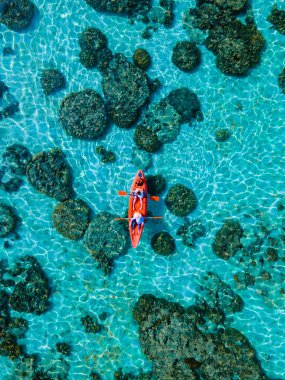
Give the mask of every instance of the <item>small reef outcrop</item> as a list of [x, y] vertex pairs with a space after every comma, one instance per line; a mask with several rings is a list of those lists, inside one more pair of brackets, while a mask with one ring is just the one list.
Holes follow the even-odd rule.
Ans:
[[15, 230], [18, 218], [13, 208], [9, 206], [4, 203], [0, 202], [0, 238], [1, 238], [5, 237]]
[[26, 170], [27, 178], [30, 184], [38, 191], [48, 196], [56, 199], [60, 201], [63, 201], [72, 197], [73, 196], [72, 179], [71, 171], [64, 154], [62, 150], [58, 148], [54, 148], [47, 152], [43, 151], [33, 156], [31, 161], [28, 164]]
[[115, 216], [105, 211], [96, 215], [88, 226], [84, 236], [84, 243], [86, 248], [91, 255], [98, 263], [99, 267], [103, 270], [105, 274], [109, 274], [113, 268], [114, 262], [115, 259], [126, 251], [128, 242], [128, 231], [124, 223], [120, 221], [114, 221]]
[[54, 228], [63, 236], [71, 240], [77, 240], [81, 238], [86, 230], [89, 224], [91, 211], [89, 207], [83, 200], [79, 199], [71, 199], [60, 203], [55, 207], [52, 216]]
[[176, 67], [182, 71], [186, 72], [190, 72], [197, 68], [201, 61], [201, 53], [199, 49], [194, 42], [188, 41], [180, 41], [175, 44], [175, 45], [173, 49], [172, 56], [172, 62]]
[[72, 93], [66, 96], [62, 101], [60, 105], [59, 116], [60, 122], [64, 130], [70, 135], [77, 138], [91, 140], [95, 139], [102, 135], [106, 130], [108, 126], [108, 118], [105, 103], [98, 93], [91, 89], [86, 89], [81, 91]]
[[65, 88], [66, 83], [64, 75], [58, 70], [56, 69], [44, 69], [42, 73], [42, 75], [40, 81], [43, 91], [45, 95], [49, 95], [54, 93], [64, 88]]
[[195, 240], [206, 235], [206, 229], [205, 227], [200, 220], [195, 220], [189, 221], [185, 218], [185, 223], [178, 228], [176, 235], [180, 236], [182, 239], [182, 243], [187, 246], [191, 248], [195, 247]]
[[151, 241], [151, 245], [153, 249], [156, 253], [160, 255], [167, 256], [173, 254], [175, 251], [176, 246], [175, 244], [175, 240], [170, 233], [166, 232], [167, 231], [163, 231], [158, 233], [157, 233], [152, 237]]
[[36, 9], [34, 4], [28, 0], [0, 0], [0, 22], [6, 26], [13, 31], [18, 32], [24, 31], [26, 29], [31, 25]]
[[197, 199], [193, 191], [187, 187], [181, 184], [177, 184], [172, 186], [169, 190], [165, 199], [166, 206], [170, 212], [176, 216], [182, 217], [186, 216], [191, 212], [197, 207]]
[[241, 239], [243, 235], [243, 230], [239, 222], [239, 221], [231, 219], [227, 219], [224, 223], [222, 227], [216, 234], [212, 247], [214, 252], [217, 256], [226, 260], [235, 255], [238, 250], [242, 248]]
[[275, 4], [274, 4], [270, 14], [267, 19], [274, 27], [278, 32], [284, 35], [285, 35], [285, 10], [278, 9], [277, 5]]

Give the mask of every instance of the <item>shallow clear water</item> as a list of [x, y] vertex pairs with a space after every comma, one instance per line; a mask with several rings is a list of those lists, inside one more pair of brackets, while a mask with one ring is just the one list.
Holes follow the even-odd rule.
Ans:
[[[165, 145], [160, 153], [153, 155], [153, 165], [146, 174], [160, 173], [166, 177], [169, 188], [173, 183], [182, 183], [193, 189], [200, 203], [190, 217], [201, 219], [207, 229], [207, 236], [199, 239], [194, 250], [187, 248], [177, 239], [177, 252], [171, 257], [159, 257], [150, 248], [150, 240], [154, 232], [165, 229], [174, 235], [182, 220], [169, 213], [163, 202], [149, 206], [155, 214], [164, 216], [163, 222], [148, 223], [138, 249], [131, 249], [116, 261], [113, 273], [108, 277], [104, 276], [81, 242], [72, 242], [60, 236], [52, 227], [51, 214], [57, 201], [40, 194], [25, 181], [19, 192], [8, 194], [0, 191], [0, 197], [15, 207], [22, 221], [18, 232], [21, 238], [5, 251], [0, 241], [0, 259], [7, 258], [11, 264], [15, 258], [30, 254], [37, 258], [52, 283], [51, 310], [41, 316], [23, 315], [29, 322], [29, 329], [22, 341], [28, 353], [39, 353], [43, 361], [55, 360], [52, 351], [60, 339], [70, 343], [73, 347], [72, 355], [66, 359], [70, 366], [68, 379], [86, 379], [92, 369], [99, 372], [105, 380], [112, 379], [113, 372], [119, 368], [136, 373], [140, 368], [151, 369], [151, 364], [143, 354], [139, 345], [137, 327], [130, 312], [140, 294], [149, 293], [187, 305], [194, 303], [197, 287], [203, 274], [208, 270], [214, 271], [236, 291], [233, 275], [237, 270], [234, 261], [226, 262], [214, 255], [210, 246], [214, 235], [227, 217], [238, 217], [244, 229], [253, 229], [265, 221], [274, 229], [280, 227], [282, 214], [276, 211], [277, 203], [285, 196], [284, 183], [285, 98], [277, 84], [277, 78], [284, 65], [285, 37], [275, 31], [266, 20], [275, 1], [252, 0], [252, 5], [256, 23], [267, 42], [260, 65], [253, 69], [245, 79], [225, 76], [216, 68], [214, 55], [201, 45], [202, 64], [193, 74], [182, 73], [171, 64], [171, 52], [176, 41], [189, 38], [182, 26], [182, 11], [196, 5], [194, 1], [176, 1], [175, 24], [170, 30], [160, 26], [149, 41], [141, 38], [143, 23], [130, 24], [127, 18], [98, 14], [82, 0], [49, 1], [35, 2], [39, 12], [34, 24], [27, 33], [15, 33], [0, 25], [1, 46], [11, 45], [17, 54], [0, 58], [0, 79], [6, 83], [20, 104], [20, 112], [11, 118], [0, 120], [0, 153], [9, 145], [16, 142], [26, 145], [33, 154], [56, 147], [63, 150], [73, 171], [75, 192], [97, 213], [104, 210], [123, 215], [127, 206], [127, 199], [112, 196], [119, 190], [129, 189], [136, 169], [132, 164], [130, 156], [134, 130], [123, 130], [111, 125], [106, 136], [95, 142], [76, 140], [66, 134], [59, 124], [58, 110], [61, 99], [71, 92], [91, 88], [102, 94], [100, 73], [97, 69], [87, 70], [79, 62], [78, 36], [86, 26], [96, 26], [107, 35], [112, 52], [121, 52], [131, 59], [135, 47], [145, 47], [151, 55], [153, 63], [147, 74], [152, 78], [159, 78], [163, 86], [152, 99], [157, 101], [173, 89], [186, 86], [197, 94], [201, 103], [204, 121], [182, 126], [180, 134], [175, 142]], [[273, 281], [269, 297], [262, 297], [255, 286], [238, 291], [245, 303], [245, 309], [232, 317], [232, 324], [250, 340], [268, 377], [285, 379], [285, 301], [277, 290], [279, 283]], [[65, 89], [49, 97], [44, 97], [40, 84], [42, 68], [57, 67], [66, 77], [67, 85]], [[85, 333], [80, 322], [81, 315], [88, 312], [97, 316], [104, 311], [108, 312], [104, 332], [94, 335]], [[101, 143], [117, 155], [116, 164], [102, 165], [94, 149]], [[16, 379], [12, 362], [0, 356], [1, 379]], [[214, 135], [216, 129], [228, 127], [231, 131], [231, 139], [224, 143], [217, 143]], [[284, 260], [275, 276], [285, 275]]]

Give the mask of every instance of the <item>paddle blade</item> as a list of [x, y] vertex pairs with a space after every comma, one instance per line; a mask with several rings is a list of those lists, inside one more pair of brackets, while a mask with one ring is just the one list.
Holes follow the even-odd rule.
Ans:
[[118, 195], [123, 196], [124, 196], [128, 195], [126, 191], [118, 191]]
[[158, 201], [161, 199], [157, 196], [150, 196], [150, 199], [154, 201]]

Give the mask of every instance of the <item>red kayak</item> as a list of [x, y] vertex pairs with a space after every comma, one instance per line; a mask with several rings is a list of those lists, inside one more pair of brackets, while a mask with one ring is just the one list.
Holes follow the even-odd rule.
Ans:
[[[136, 192], [140, 192], [144, 195], [142, 199], [142, 205], [139, 196], [136, 197], [136, 202], [134, 203], [134, 196], [130, 195], [129, 201], [128, 218], [132, 218], [135, 213], [140, 213], [142, 217], [146, 217], [147, 211], [147, 202], [148, 196], [146, 179], [142, 170], [139, 170], [136, 174], [130, 190], [130, 194], [134, 194]], [[143, 223], [139, 231], [138, 226], [136, 223], [133, 230], [129, 224], [130, 235], [133, 248], [135, 248], [138, 246], [144, 227]]]

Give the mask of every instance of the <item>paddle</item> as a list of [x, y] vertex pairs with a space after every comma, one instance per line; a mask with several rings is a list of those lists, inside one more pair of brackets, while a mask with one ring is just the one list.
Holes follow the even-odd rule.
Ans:
[[[125, 196], [130, 195], [125, 191], [118, 191], [118, 195], [123, 196]], [[158, 201], [160, 200], [158, 196], [149, 196], [147, 197], [154, 201]]]
[[[157, 216], [153, 217], [144, 217], [144, 219], [163, 219], [163, 217], [161, 216]], [[133, 218], [114, 218], [114, 220], [128, 220]]]

